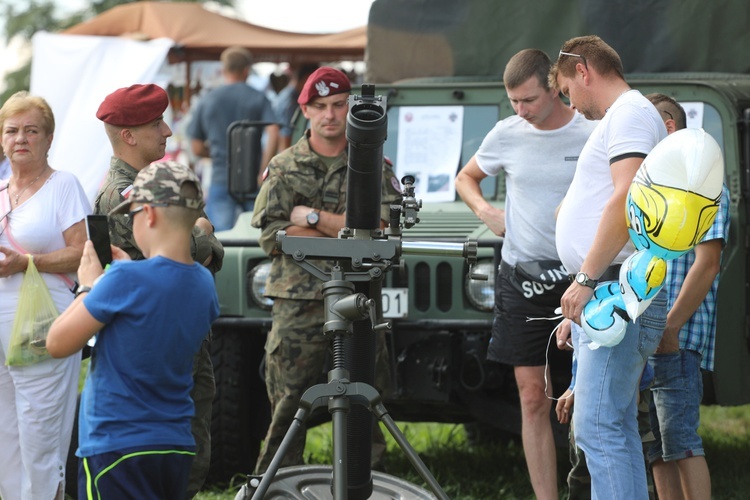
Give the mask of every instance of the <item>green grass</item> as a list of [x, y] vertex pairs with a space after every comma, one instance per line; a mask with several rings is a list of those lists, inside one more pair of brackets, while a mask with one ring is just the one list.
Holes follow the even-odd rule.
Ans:
[[[398, 423], [400, 428], [447, 494], [454, 500], [495, 499], [533, 499], [533, 493], [530, 486], [521, 445], [517, 442], [471, 447], [467, 441], [463, 426], [451, 424], [419, 423]], [[701, 426], [699, 431], [703, 439], [712, 479], [713, 500], [731, 500], [747, 498], [746, 491], [750, 490], [750, 477], [747, 473], [747, 465], [750, 461], [750, 405], [734, 407], [702, 406], [701, 411]], [[305, 454], [307, 462], [313, 464], [330, 464], [332, 455], [331, 428], [329, 423], [309, 430]], [[428, 488], [383, 426], [388, 444], [385, 465], [388, 473]], [[200, 500], [232, 500], [243, 479], [238, 477], [237, 483], [221, 489], [214, 488], [201, 492], [196, 498]], [[565, 475], [569, 468], [566, 449], [558, 449], [558, 471], [561, 499], [566, 492]], [[81, 370], [81, 383], [87, 371], [88, 359]]]
[[718, 500], [725, 500], [744, 499], [748, 497], [747, 491], [750, 487], [750, 477], [747, 473], [747, 465], [750, 461], [750, 405], [734, 407], [720, 407], [714, 406], [701, 408], [701, 420], [702, 424], [699, 431], [703, 439], [707, 462], [711, 473], [713, 499]]
[[[399, 423], [399, 426], [443, 489], [453, 500], [506, 499], [533, 499], [533, 493], [530, 486], [522, 449], [519, 443], [513, 441], [502, 444], [487, 444], [473, 448], [467, 441], [463, 426], [450, 424], [420, 423]], [[731, 500], [745, 498], [750, 487], [750, 477], [747, 473], [747, 465], [750, 461], [750, 405], [737, 407], [701, 407], [701, 432], [712, 478], [714, 500]], [[330, 423], [309, 430], [306, 452], [307, 463], [330, 463], [332, 451]], [[386, 431], [388, 446], [385, 464], [388, 473], [428, 488]], [[239, 485], [225, 489], [201, 492], [197, 498], [201, 500], [232, 500]], [[558, 452], [558, 468], [561, 499], [566, 494], [565, 475], [569, 467], [566, 450], [561, 448]]]

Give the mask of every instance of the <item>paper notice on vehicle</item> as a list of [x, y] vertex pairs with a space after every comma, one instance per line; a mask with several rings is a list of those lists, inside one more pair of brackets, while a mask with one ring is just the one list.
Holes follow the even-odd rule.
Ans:
[[459, 167], [461, 152], [463, 125], [463, 106], [444, 106], [410, 107], [406, 106], [399, 109], [397, 172], [399, 179], [405, 175], [412, 175], [415, 179], [415, 196], [425, 202], [455, 202], [455, 176]]

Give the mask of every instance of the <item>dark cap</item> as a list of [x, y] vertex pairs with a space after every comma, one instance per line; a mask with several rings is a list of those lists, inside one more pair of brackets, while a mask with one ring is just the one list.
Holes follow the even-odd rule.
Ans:
[[[123, 214], [128, 212], [132, 203], [158, 204], [165, 204], [201, 210], [205, 205], [202, 198], [202, 192], [200, 180], [191, 169], [175, 161], [155, 162], [139, 172], [133, 183], [133, 187], [126, 200], [110, 211], [109, 215]], [[182, 196], [181, 191], [182, 185], [186, 182], [194, 183], [197, 189], [197, 198], [189, 198]]]
[[107, 96], [101, 104], [96, 114], [97, 118], [106, 123], [117, 126], [126, 127], [132, 127], [146, 124], [162, 116], [169, 103], [168, 95], [162, 88], [154, 84], [138, 84], [118, 89]]
[[349, 93], [351, 89], [351, 85], [347, 76], [341, 71], [331, 67], [325, 66], [318, 69], [309, 76], [297, 100], [298, 104], [302, 105], [307, 104], [315, 98], [322, 97], [344, 93]]

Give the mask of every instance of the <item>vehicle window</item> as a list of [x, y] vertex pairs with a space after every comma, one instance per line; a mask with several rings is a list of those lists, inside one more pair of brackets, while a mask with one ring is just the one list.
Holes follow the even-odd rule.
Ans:
[[724, 146], [722, 125], [722, 121], [719, 113], [717, 109], [708, 103], [704, 104], [703, 125], [704, 130], [710, 134], [718, 143], [722, 151], [724, 155]]
[[[475, 154], [484, 138], [499, 119], [497, 106], [491, 105], [464, 106], [463, 139], [461, 157], [461, 164], [457, 166], [456, 173]], [[723, 133], [721, 116], [716, 108], [708, 103], [700, 103], [702, 111], [702, 120], [700, 124], [693, 123], [692, 126], [701, 126], [718, 141], [723, 153], [724, 151]], [[394, 161], [397, 157], [398, 144], [399, 106], [391, 106], [388, 110], [388, 138], [384, 146], [384, 154]], [[505, 192], [504, 180], [502, 176], [485, 178], [481, 185], [485, 199], [503, 199]], [[691, 113], [690, 106], [686, 112]], [[701, 116], [695, 117], [700, 120]]]
[[[460, 165], [456, 165], [456, 172], [471, 159], [478, 149], [483, 139], [499, 119], [499, 110], [497, 105], [464, 106], [463, 136]], [[396, 162], [398, 146], [399, 106], [391, 106], [388, 110], [388, 125], [387, 140], [384, 146], [384, 155]], [[498, 195], [498, 177], [488, 177], [481, 184], [486, 199], [495, 199]], [[504, 193], [504, 184], [500, 191]]]

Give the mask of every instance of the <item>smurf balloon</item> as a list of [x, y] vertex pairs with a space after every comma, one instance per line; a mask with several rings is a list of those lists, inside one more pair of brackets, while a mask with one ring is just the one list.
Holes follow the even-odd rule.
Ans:
[[646, 158], [636, 174], [628, 193], [626, 212], [629, 234], [637, 250], [648, 250], [651, 254], [664, 259], [673, 259], [687, 252], [699, 243], [709, 229], [717, 213], [723, 182], [723, 159], [719, 145], [711, 136], [701, 129], [684, 129], [670, 135], [656, 146]]
[[683, 129], [672, 134], [658, 144], [644, 160], [629, 189], [626, 204], [626, 220], [630, 237], [637, 251], [624, 262], [621, 268], [618, 287], [600, 285], [591, 301], [585, 306], [581, 325], [593, 342], [592, 347], [617, 345], [624, 335], [627, 321], [611, 320], [619, 314], [630, 320], [637, 318], [648, 306], [653, 298], [661, 289], [666, 275], [667, 261], [678, 257], [689, 251], [701, 241], [711, 226], [719, 209], [724, 173], [723, 157], [718, 143], [702, 129]]

